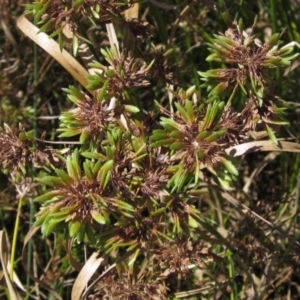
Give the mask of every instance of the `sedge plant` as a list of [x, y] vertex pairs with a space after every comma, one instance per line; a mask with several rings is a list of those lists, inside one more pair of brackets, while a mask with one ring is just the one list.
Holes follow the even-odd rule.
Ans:
[[[59, 143], [57, 147], [44, 141], [48, 135], [37, 137], [21, 125], [17, 129], [4, 124], [0, 134], [0, 160], [2, 170], [11, 176], [15, 183], [26, 177], [32, 165], [36, 168], [35, 188], [36, 196], [34, 200], [38, 209], [33, 227], [39, 227], [44, 238], [53, 234], [62, 236], [64, 241], [71, 241], [77, 249], [90, 248], [103, 258], [101, 266], [90, 278], [95, 280], [86, 293], [93, 299], [170, 299], [181, 291], [174, 287], [174, 280], [180, 281], [185, 289], [197, 270], [202, 270], [209, 261], [226, 269], [226, 256], [211, 250], [214, 244], [233, 252], [229, 242], [197, 206], [200, 197], [209, 197], [208, 191], [212, 185], [216, 191], [228, 193], [233, 189], [239, 175], [240, 163], [234, 152], [226, 149], [251, 141], [251, 132], [262, 129], [274, 147], [281, 147], [276, 132], [277, 127], [288, 124], [284, 114], [288, 107], [285, 101], [275, 94], [276, 69], [289, 66], [298, 54], [293, 51], [293, 44], [281, 45], [280, 34], [275, 33], [264, 43], [260, 43], [255, 34], [255, 20], [250, 32], [246, 33], [242, 20], [232, 21], [226, 12], [223, 16], [227, 30], [214, 36], [208, 47], [210, 54], [206, 60], [216, 67], [198, 72], [202, 93], [195, 84], [182, 88], [177, 80], [178, 67], [173, 59], [177, 49], [157, 47], [149, 42], [154, 29], [152, 25], [137, 18], [127, 19], [123, 13], [135, 4], [131, 1], [69, 1], [39, 0], [26, 5], [26, 13], [41, 30], [56, 39], [62, 51], [67, 41], [64, 30], [70, 30], [73, 53], [83, 60], [82, 49], [86, 47], [92, 60], [86, 68], [92, 68], [93, 72], [87, 76], [87, 86], [71, 85], [62, 89], [73, 107], [61, 112], [55, 138]], [[86, 25], [104, 29], [105, 24], [114, 24], [121, 44], [112, 43], [99, 49], [87, 34]], [[239, 254], [230, 258], [242, 264]], [[165, 101], [168, 94], [170, 102]]]

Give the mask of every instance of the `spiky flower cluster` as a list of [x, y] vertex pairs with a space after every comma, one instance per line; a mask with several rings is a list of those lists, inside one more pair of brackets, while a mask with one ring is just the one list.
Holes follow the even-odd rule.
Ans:
[[9, 126], [5, 124], [4, 126], [4, 130], [1, 130], [0, 141], [0, 157], [1, 167], [6, 170], [11, 171], [22, 170], [23, 173], [25, 173], [25, 165], [29, 155], [31, 154], [27, 146], [27, 139], [25, 135], [25, 132], [21, 125], [20, 125], [18, 130], [13, 131]]
[[86, 20], [92, 26], [96, 24], [110, 23], [115, 22], [120, 24], [123, 28], [127, 28], [133, 35], [144, 36], [151, 36], [151, 27], [147, 22], [143, 22], [137, 19], [126, 20], [123, 12], [133, 6], [137, 1], [130, 1], [124, 0], [120, 1], [112, 0], [82, 0], [72, 1], [50, 0], [42, 0], [26, 5], [26, 14], [34, 16], [34, 23], [40, 25], [40, 31], [50, 33], [50, 37], [54, 37], [58, 36], [60, 48], [62, 49], [66, 38], [64, 35], [64, 28], [66, 27], [72, 32], [73, 38], [73, 51], [75, 55], [78, 52], [79, 40], [89, 41], [85, 29], [84, 31], [78, 23], [79, 18], [83, 24]]
[[[121, 209], [123, 202], [111, 196], [111, 188], [107, 186], [109, 181], [110, 174], [109, 172], [112, 166], [112, 161], [109, 160], [102, 164], [98, 162], [94, 164], [88, 160], [85, 161], [84, 168], [84, 176], [79, 164], [79, 154], [76, 150], [70, 157], [69, 155], [66, 162], [67, 168], [67, 172], [61, 169], [55, 169], [57, 176], [47, 176], [38, 180], [42, 183], [53, 187], [53, 190], [37, 198], [36, 201], [45, 201], [46, 208], [38, 212], [36, 225], [43, 224], [42, 231], [45, 236], [51, 233], [56, 227], [65, 222], [69, 222], [69, 232], [71, 237], [77, 236], [79, 241], [83, 240], [84, 235], [88, 234], [89, 239], [95, 242], [92, 226], [95, 221], [104, 224], [109, 221], [109, 212], [117, 211]], [[124, 203], [125, 209], [132, 210], [132, 208]], [[50, 204], [46, 202], [50, 200]]]
[[[238, 173], [231, 160], [224, 152], [228, 139], [226, 126], [230, 128], [230, 123], [222, 123], [221, 120], [224, 109], [224, 102], [220, 101], [215, 101], [206, 107], [202, 105], [196, 105], [193, 101], [189, 100], [195, 91], [195, 87], [192, 87], [186, 91], [180, 90], [178, 95], [179, 101], [174, 103], [177, 111], [173, 118], [161, 118], [161, 124], [163, 128], [154, 130], [151, 139], [155, 142], [150, 146], [155, 147], [165, 147], [169, 148], [170, 157], [169, 158], [173, 163], [172, 168], [175, 173], [171, 180], [169, 181], [168, 186], [180, 191], [187, 182], [191, 180], [191, 176], [194, 176], [195, 183], [198, 183], [200, 169], [205, 167], [218, 172], [220, 178], [225, 186], [225, 177], [229, 180], [229, 174], [235, 177]], [[227, 171], [224, 173], [220, 165], [223, 165]], [[163, 109], [164, 112], [170, 116], [169, 112]], [[180, 103], [184, 103], [184, 107]]]
[[149, 75], [148, 74], [152, 64], [151, 62], [147, 67], [146, 62], [144, 62], [140, 59], [135, 59], [127, 57], [122, 52], [120, 55], [117, 49], [109, 49], [101, 51], [106, 60], [109, 64], [109, 67], [104, 66], [98, 62], [91, 63], [90, 66], [94, 68], [100, 70], [94, 75], [90, 75], [89, 78], [90, 84], [86, 87], [91, 90], [95, 90], [101, 88], [104, 84], [108, 92], [113, 95], [117, 98], [120, 98], [121, 93], [127, 90], [138, 87], [144, 87], [150, 84], [148, 79]]
[[92, 18], [99, 22], [105, 23], [120, 18], [122, 19], [121, 13], [132, 6], [134, 2], [112, 0], [108, 1], [104, 0], [80, 0], [68, 2], [69, 1], [51, 0], [43, 0], [41, 1], [37, 1], [26, 6], [26, 10], [28, 14], [34, 14], [34, 22], [42, 25], [42, 30], [50, 31], [54, 29], [61, 31], [61, 28], [67, 24], [69, 25], [73, 32], [77, 32], [76, 18], [79, 16], [88, 18]]
[[62, 132], [59, 137], [69, 137], [74, 136], [80, 134], [80, 142], [85, 143], [91, 139], [96, 138], [100, 139], [102, 131], [107, 128], [109, 124], [115, 121], [113, 110], [109, 110], [108, 107], [109, 103], [102, 101], [97, 101], [75, 87], [71, 86], [69, 88], [63, 90], [68, 93], [68, 97], [77, 107], [68, 111], [63, 113], [60, 118], [61, 120], [60, 127], [57, 131]]
[[168, 288], [163, 281], [156, 277], [157, 274], [153, 273], [145, 273], [138, 277], [132, 274], [128, 274], [127, 273], [125, 277], [121, 272], [126, 270], [126, 266], [121, 265], [118, 271], [105, 278], [96, 285], [93, 292], [93, 296], [88, 298], [92, 300], [109, 299], [112, 297], [117, 300], [129, 300], [134, 299], [145, 300], [149, 299], [158, 300], [163, 300], [167, 299]]
[[229, 97], [228, 107], [237, 98], [241, 100], [241, 95], [239, 91], [246, 96], [247, 100], [241, 114], [247, 128], [251, 129], [255, 129], [256, 125], [260, 123], [264, 124], [266, 130], [273, 141], [277, 143], [276, 138], [271, 129], [269, 124], [288, 124], [283, 119], [283, 113], [286, 108], [285, 102], [273, 95], [275, 87], [273, 81], [274, 68], [288, 66], [290, 63], [298, 54], [293, 54], [293, 45], [288, 45], [280, 48], [280, 34], [276, 33], [262, 46], [259, 41], [253, 33], [255, 22], [249, 35], [244, 30], [242, 20], [239, 23], [230, 21], [228, 14], [224, 14], [224, 18], [229, 28], [224, 35], [215, 35], [214, 43], [209, 46], [212, 53], [207, 59], [207, 61], [215, 61], [229, 65], [229, 69], [213, 69], [206, 72], [198, 72], [204, 82], [203, 86], [209, 91], [208, 95], [210, 99]]
[[[109, 49], [101, 51], [110, 66], [105, 66], [95, 61], [89, 65], [95, 69], [95, 74], [88, 76], [89, 82], [86, 88], [93, 94], [93, 97], [72, 86], [63, 90], [68, 93], [68, 97], [77, 107], [66, 112], [62, 113], [60, 128], [58, 131], [62, 132], [60, 137], [70, 137], [80, 134], [80, 142], [86, 143], [92, 140], [101, 140], [103, 137], [103, 131], [118, 122], [122, 124], [126, 129], [130, 128], [138, 134], [139, 130], [130, 120], [131, 114], [136, 114], [141, 110], [136, 106], [131, 104], [128, 97], [135, 88], [149, 85], [148, 76], [151, 65], [147, 66], [134, 59], [126, 58], [115, 49]], [[123, 121], [119, 120], [123, 117]]]
[[224, 35], [215, 35], [215, 42], [209, 46], [213, 53], [207, 57], [207, 61], [215, 61], [229, 65], [229, 69], [216, 69], [205, 72], [199, 72], [205, 82], [205, 86], [210, 90], [209, 96], [216, 96], [220, 93], [228, 89], [233, 90], [239, 86], [246, 95], [250, 96], [253, 94], [262, 100], [265, 95], [270, 95], [273, 91], [273, 87], [271, 84], [272, 79], [270, 69], [287, 66], [299, 54], [292, 54], [293, 49], [292, 45], [279, 48], [280, 40], [279, 42], [280, 34], [276, 33], [265, 44], [260, 45], [259, 41], [253, 33], [255, 22], [252, 28], [252, 32], [248, 35], [244, 30], [242, 20], [239, 23], [230, 21], [226, 15], [225, 16], [229, 28]]
[[13, 178], [17, 179], [17, 177], [25, 175], [29, 162], [30, 162], [37, 168], [42, 168], [48, 165], [61, 166], [56, 151], [50, 147], [46, 147], [37, 141], [34, 136], [34, 132], [32, 130], [26, 132], [24, 127], [20, 124], [18, 128], [12, 128], [5, 124], [4, 125], [4, 129], [0, 128], [0, 168], [6, 173], [10, 172]]

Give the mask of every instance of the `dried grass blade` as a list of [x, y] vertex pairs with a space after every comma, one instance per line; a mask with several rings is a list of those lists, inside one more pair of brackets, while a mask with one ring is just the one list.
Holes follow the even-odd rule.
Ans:
[[86, 86], [88, 84], [87, 77], [88, 73], [85, 68], [78, 63], [76, 59], [72, 56], [65, 50], [61, 52], [58, 44], [45, 33], [41, 32], [39, 34], [39, 29], [28, 20], [24, 14], [18, 18], [17, 23], [18, 28], [27, 36], [31, 39], [48, 53], [66, 69], [82, 86]]
[[87, 261], [81, 270], [76, 279], [73, 286], [71, 295], [71, 299], [74, 300], [79, 300], [83, 291], [86, 287], [89, 281], [102, 262], [103, 262], [104, 258], [101, 257], [97, 259], [98, 253], [94, 252]]
[[112, 23], [108, 23], [110, 24], [106, 24], [107, 31], [111, 48], [116, 48], [118, 55], [120, 56], [119, 48], [119, 44], [116, 33], [114, 26]]
[[20, 300], [22, 299], [20, 295], [15, 288], [11, 281], [7, 267], [8, 261], [8, 251], [7, 238], [5, 232], [1, 230], [0, 233], [0, 258], [2, 269], [5, 279], [7, 287], [11, 297], [11, 299], [16, 300]]
[[265, 140], [267, 141], [256, 141], [242, 144], [230, 147], [225, 150], [227, 154], [234, 156], [234, 157], [239, 156], [246, 154], [255, 152], [268, 151], [289, 152], [291, 152], [300, 153], [300, 144], [298, 143], [291, 142], [285, 141], [278, 141], [278, 145], [274, 144], [273, 142], [269, 140], [270, 141]]

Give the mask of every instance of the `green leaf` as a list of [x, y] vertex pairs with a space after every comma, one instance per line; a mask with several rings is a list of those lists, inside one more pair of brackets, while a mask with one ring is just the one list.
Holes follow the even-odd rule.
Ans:
[[200, 141], [204, 140], [210, 133], [208, 132], [210, 131], [204, 130], [200, 132], [199, 132], [196, 138], [196, 139]]
[[186, 144], [185, 142], [175, 142], [170, 145], [170, 149], [177, 151], [183, 149], [185, 149], [183, 148], [187, 145]]
[[106, 69], [105, 73], [104, 73], [106, 77], [111, 78], [116, 77], [116, 72], [114, 70], [110, 69]]
[[209, 55], [206, 59], [207, 62], [215, 61], [217, 62], [221, 62], [223, 61], [219, 56], [217, 53], [213, 53]]
[[106, 225], [106, 220], [104, 216], [97, 211], [96, 210], [92, 210], [91, 213], [92, 218], [97, 222], [100, 224], [104, 225], [105, 223]]
[[34, 223], [33, 223], [32, 227], [37, 227], [42, 225], [44, 221], [46, 216], [41, 216], [43, 217], [38, 217]]
[[[64, 43], [64, 35], [62, 31], [58, 33], [58, 38], [59, 48], [61, 52], [63, 51]], [[62, 29], [64, 28], [62, 27], [61, 27]]]
[[42, 225], [42, 226], [41, 230], [44, 237], [46, 237], [50, 235], [50, 234], [54, 232], [54, 231], [61, 221], [56, 220], [52, 220], [48, 222], [44, 222]]
[[184, 120], [189, 126], [193, 123], [192, 122], [189, 117], [188, 113], [186, 111], [180, 104], [175, 102], [176, 103], [174, 103], [177, 109], [181, 116]]
[[138, 107], [131, 105], [124, 105], [124, 110], [131, 113], [138, 113], [140, 110]]
[[56, 174], [63, 180], [66, 184], [67, 185], [71, 186], [74, 182], [73, 178], [72, 178], [63, 170], [59, 169], [55, 169]]
[[80, 134], [82, 132], [82, 128], [75, 129], [65, 128], [61, 128], [57, 130], [60, 131], [64, 131], [63, 133], [59, 135], [60, 138], [65, 137], [70, 137]]
[[158, 135], [162, 134], [166, 134], [166, 132], [164, 130], [160, 129], [155, 129], [154, 131], [153, 129], [152, 135], [153, 135], [160, 134]]
[[88, 142], [90, 138], [91, 134], [87, 129], [84, 129], [81, 133], [80, 138], [79, 140], [81, 144], [84, 144]]
[[152, 148], [164, 146], [164, 147], [168, 147], [170, 144], [174, 142], [174, 139], [165, 139], [167, 140], [163, 140], [157, 141], [151, 144], [151, 146]]
[[128, 252], [133, 250], [140, 245], [139, 244], [139, 243], [135, 241], [134, 242], [134, 243], [129, 246], [126, 250]]
[[81, 174], [81, 169], [79, 163], [79, 152], [77, 148], [76, 148], [73, 153], [72, 155], [72, 159], [73, 169], [75, 173], [76, 178], [79, 182]]
[[169, 187], [173, 186], [172, 191], [171, 189], [172, 194], [174, 191], [181, 191], [181, 190], [185, 183], [187, 183], [191, 178], [191, 173], [187, 170], [185, 170], [183, 166], [180, 164], [176, 172], [170, 180], [167, 186]]
[[108, 207], [108, 201], [110, 200], [106, 200], [108, 199], [102, 197], [98, 194], [90, 194], [91, 197], [95, 206], [96, 207], [100, 209], [101, 206], [106, 207]]
[[192, 101], [186, 100], [185, 103], [185, 108], [189, 117], [189, 118], [193, 124], [194, 120], [195, 122], [195, 116], [194, 112], [193, 103]]
[[37, 24], [40, 20], [41, 18], [49, 7], [50, 7], [51, 3], [51, 1], [50, 0], [45, 3], [42, 4], [44, 5], [39, 8], [41, 9], [36, 10], [36, 11], [34, 15], [34, 24]]
[[88, 161], [85, 161], [83, 164], [83, 168], [85, 175], [89, 182], [89, 183], [93, 183], [94, 181], [94, 177], [92, 172], [91, 167]]
[[170, 132], [169, 136], [173, 137], [171, 138], [180, 139], [184, 139], [186, 135], [182, 132], [177, 130], [174, 130]]
[[100, 158], [93, 167], [92, 169], [93, 177], [97, 177], [97, 175], [100, 169], [102, 164], [102, 160]]
[[125, 210], [132, 211], [132, 212], [135, 211], [134, 207], [128, 203], [121, 200], [116, 200], [116, 203], [118, 207]]
[[263, 119], [264, 122], [268, 124], [281, 125], [288, 125], [291, 124], [287, 121], [281, 121], [269, 120]]
[[270, 138], [274, 144], [278, 145], [278, 141], [272, 129], [265, 123], [266, 129], [267, 132]]
[[103, 85], [99, 93], [98, 94], [97, 99], [97, 103], [100, 104], [103, 100], [107, 91], [107, 87], [109, 86], [109, 80], [107, 80]]
[[194, 181], [197, 185], [199, 178], [199, 164], [198, 153], [197, 153], [199, 150], [195, 153], [195, 159], [196, 163], [195, 161], [194, 177]]
[[182, 125], [179, 124], [172, 119], [162, 117], [160, 122], [165, 129], [169, 131], [173, 131], [175, 129], [180, 130], [178, 131], [182, 131]]
[[[56, 36], [57, 35], [64, 35], [62, 34], [63, 28], [64, 27], [59, 27], [58, 29], [51, 34], [50, 33], [49, 38], [52, 38]], [[62, 51], [62, 48], [60, 48], [60, 51]], [[63, 37], [61, 38], [63, 39]], [[63, 40], [61, 41], [63, 42]]]
[[280, 36], [280, 34], [278, 33], [276, 33], [272, 35], [267, 43], [270, 47], [272, 47], [278, 44]]
[[77, 221], [73, 222], [70, 222], [69, 225], [69, 231], [70, 237], [74, 237], [77, 236], [80, 230], [81, 224], [81, 222]]
[[79, 100], [79, 102], [82, 102], [85, 98], [85, 97], [84, 93], [77, 88], [73, 86], [69, 86], [69, 88], [68, 89], [64, 88], [62, 90], [67, 93], [68, 93], [68, 97], [71, 96], [72, 96]]
[[55, 188], [59, 188], [67, 186], [66, 185], [61, 178], [53, 176], [45, 176], [42, 178], [37, 178], [35, 179], [39, 182]]
[[150, 137], [152, 141], [156, 141], [165, 140], [170, 138], [168, 133], [165, 132], [161, 130], [161, 133], [154, 132], [152, 136]]
[[135, 252], [130, 258], [128, 264], [129, 267], [134, 265], [135, 262], [139, 254], [141, 249], [138, 248]]
[[144, 153], [142, 154], [138, 156], [137, 156], [131, 160], [132, 162], [132, 163], [140, 161], [144, 158], [148, 156], [150, 154], [146, 153]]
[[202, 78], [203, 81], [207, 80], [207, 78], [211, 79], [216, 78], [214, 79], [218, 79], [220, 78], [222, 73], [225, 70], [221, 69], [214, 69], [204, 72], [199, 71], [198, 73]]
[[101, 159], [103, 160], [107, 158], [103, 155], [103, 154], [95, 152], [83, 151], [85, 152], [81, 152], [81, 155], [84, 157], [91, 159], [101, 160]]
[[188, 220], [188, 225], [193, 228], [197, 228], [199, 225], [199, 224], [194, 218], [189, 215]]
[[107, 146], [106, 149], [106, 157], [110, 159], [113, 159], [116, 149], [115, 146], [109, 147], [111, 146]]
[[66, 210], [60, 210], [56, 212], [51, 212], [51, 214], [49, 216], [49, 220], [50, 220], [54, 219], [58, 221], [59, 220], [63, 221], [64, 220], [66, 219], [69, 214], [72, 210], [73, 209], [68, 207], [67, 206], [68, 210], [64, 209]]
[[152, 212], [151, 211], [151, 216], [155, 216], [163, 214], [166, 210], [166, 209], [167, 208], [164, 207], [160, 208]]
[[239, 174], [237, 169], [233, 163], [229, 160], [227, 159], [223, 159], [222, 162], [228, 171], [232, 174], [236, 176], [238, 176], [238, 174]]
[[221, 96], [228, 87], [228, 82], [222, 82], [220, 83], [211, 90], [208, 96], [209, 97], [217, 96]]
[[80, 6], [84, 3], [84, 0], [75, 0], [72, 5], [75, 9], [76, 8]]
[[173, 238], [168, 236], [165, 234], [159, 231], [156, 231], [156, 234], [164, 238], [164, 239], [169, 241], [170, 242], [174, 242]]
[[197, 158], [201, 160], [205, 157], [205, 153], [202, 149], [198, 149], [196, 152]]
[[48, 32], [52, 30], [55, 26], [55, 21], [51, 19], [43, 25], [39, 30], [38, 33], [43, 32]]
[[92, 91], [97, 90], [103, 87], [103, 79], [102, 81], [99, 77], [95, 79], [93, 77], [93, 80], [89, 80], [89, 81], [86, 87], [87, 89]]
[[225, 103], [222, 101], [215, 101], [211, 111], [210, 118], [210, 119], [209, 127], [212, 127], [216, 125], [221, 117], [224, 109]]
[[100, 186], [103, 190], [105, 188], [109, 180], [110, 176], [110, 172], [112, 169], [114, 164], [114, 160], [111, 159], [111, 160], [106, 161], [100, 169], [97, 176], [97, 179], [100, 180]]
[[97, 61], [93, 61], [87, 65], [90, 66], [88, 67], [99, 69], [103, 71], [104, 71], [108, 68], [106, 67], [99, 62]]
[[61, 192], [62, 191], [56, 190], [52, 191], [51, 191], [39, 196], [34, 199], [34, 202], [43, 202], [51, 199], [58, 196], [62, 195]]
[[186, 90], [186, 96], [188, 100], [194, 93], [196, 89], [196, 85], [194, 85], [190, 87]]
[[276, 51], [276, 55], [283, 57], [286, 57], [284, 56], [288, 55], [294, 50], [292, 46], [288, 47], [283, 47]]
[[226, 130], [222, 130], [215, 132], [211, 134], [211, 135], [204, 139], [208, 142], [213, 142], [217, 140], [221, 137], [226, 133]]
[[77, 180], [77, 175], [74, 169], [74, 168], [72, 160], [72, 156], [70, 154], [67, 158], [66, 162], [67, 166], [67, 171], [70, 176], [73, 180]]
[[204, 130], [209, 128], [211, 123], [213, 122], [210, 119], [211, 112], [216, 104], [216, 101], [215, 103], [214, 101], [213, 106], [210, 102], [207, 106], [207, 108], [205, 116], [203, 121], [201, 125], [201, 130]]
[[78, 53], [79, 45], [78, 37], [75, 35], [73, 35], [72, 47], [73, 49], [73, 55], [76, 57]]
[[94, 18], [96, 19], [100, 19], [100, 16], [98, 12], [93, 9], [95, 8], [91, 7], [90, 9], [92, 13]]
[[35, 139], [35, 135], [34, 130], [29, 130], [31, 131], [25, 132], [25, 133], [27, 140], [32, 141], [36, 140]]

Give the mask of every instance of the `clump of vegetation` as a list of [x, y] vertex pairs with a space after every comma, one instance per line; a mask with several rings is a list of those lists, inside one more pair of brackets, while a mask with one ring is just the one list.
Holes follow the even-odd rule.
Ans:
[[[192, 1], [184, 8], [192, 14], [183, 13], [172, 19], [176, 6], [149, 1], [143, 4], [136, 1], [69, 1], [40, 0], [26, 5], [26, 15], [18, 19], [18, 27], [48, 52], [71, 73], [78, 82], [63, 86], [56, 84], [53, 88], [57, 91], [63, 88], [63, 95], [51, 100], [46, 110], [42, 99], [34, 98], [32, 114], [34, 129], [21, 119], [17, 125], [5, 117], [0, 133], [0, 167], [18, 193], [19, 207], [30, 206], [30, 231], [25, 238], [22, 261], [27, 271], [27, 294], [31, 297], [41, 297], [43, 288], [57, 298], [88, 299], [173, 299], [199, 297], [221, 299], [271, 299], [285, 293], [286, 282], [276, 276], [276, 271], [292, 270], [288, 275], [290, 285], [295, 281], [297, 262], [298, 207], [294, 208], [297, 183], [298, 157], [291, 176], [283, 179], [293, 183], [284, 191], [272, 191], [281, 195], [275, 204], [268, 200], [268, 189], [277, 189], [280, 183], [272, 184], [273, 174], [259, 179], [270, 158], [262, 156], [261, 151], [270, 151], [274, 158], [281, 152], [299, 152], [299, 144], [289, 141], [281, 129], [289, 125], [291, 101], [284, 101], [284, 95], [289, 99], [292, 88], [284, 84], [282, 74], [287, 75], [298, 54], [294, 50], [295, 43], [281, 43], [282, 34], [275, 32], [264, 41], [257, 33], [260, 18], [255, 18], [252, 27], [246, 29], [242, 18], [231, 19], [228, 12], [221, 14], [228, 29], [205, 32], [201, 12], [212, 13], [217, 6], [211, 1], [197, 9]], [[192, 17], [197, 20], [195, 40], [206, 37], [208, 44], [203, 46], [203, 65], [195, 66], [196, 54], [191, 57], [180, 41], [185, 31], [193, 28]], [[50, 258], [50, 267], [42, 278], [30, 270]], [[37, 120], [39, 114], [54, 111], [60, 116], [51, 123]], [[7, 293], [19, 296], [6, 273]], [[68, 277], [75, 279], [70, 289], [64, 289]], [[32, 251], [44, 253], [32, 263]], [[56, 243], [47, 250], [42, 246], [52, 242], [54, 233]], [[285, 253], [288, 258], [276, 263], [276, 257]], [[172, 13], [164, 22], [162, 14], [171, 9]], [[41, 231], [42, 237], [39, 246], [34, 240]], [[70, 44], [75, 60], [65, 49]], [[139, 10], [144, 12], [144, 18], [138, 19]], [[16, 253], [14, 241], [11, 258]], [[146, 14], [150, 8], [153, 18]], [[16, 221], [14, 237], [19, 226]], [[12, 258], [11, 275], [15, 263]], [[261, 135], [265, 140], [254, 140]], [[260, 192], [266, 184], [264, 195]], [[78, 271], [75, 276], [71, 267]]]

